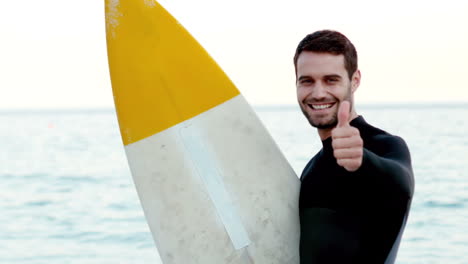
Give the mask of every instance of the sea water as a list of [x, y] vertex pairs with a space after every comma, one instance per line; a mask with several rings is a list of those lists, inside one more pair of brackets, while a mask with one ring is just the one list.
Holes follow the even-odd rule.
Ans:
[[[122, 144], [115, 112], [110, 110], [10, 110], [1, 110], [0, 116], [0, 263], [45, 263], [49, 264], [76, 263], [84, 264], [93, 263], [161, 263], [147, 225], [134, 187]], [[468, 105], [464, 104], [448, 105], [363, 105], [358, 107], [358, 111], [370, 123], [405, 139], [411, 151], [416, 183], [416, 189], [409, 218], [397, 259], [398, 264], [468, 263]], [[322, 147], [315, 129], [311, 128], [296, 106], [254, 107], [257, 113], [298, 175], [310, 158]]]

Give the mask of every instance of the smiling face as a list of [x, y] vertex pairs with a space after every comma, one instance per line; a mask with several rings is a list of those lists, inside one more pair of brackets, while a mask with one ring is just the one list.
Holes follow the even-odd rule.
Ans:
[[340, 102], [346, 100], [351, 103], [351, 119], [356, 116], [353, 106], [353, 94], [359, 85], [360, 79], [360, 72], [357, 70], [350, 79], [344, 65], [344, 56], [321, 52], [302, 51], [297, 59], [296, 76], [297, 98], [301, 109], [311, 125], [321, 130], [330, 130], [336, 126], [337, 122], [337, 114]]

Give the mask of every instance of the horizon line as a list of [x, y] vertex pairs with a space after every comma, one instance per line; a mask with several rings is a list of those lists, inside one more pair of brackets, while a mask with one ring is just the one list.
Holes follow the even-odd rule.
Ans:
[[[419, 108], [432, 107], [445, 108], [464, 107], [468, 106], [468, 101], [445, 101], [423, 102], [413, 102], [410, 101], [406, 102], [364, 102], [356, 104], [356, 108], [393, 108], [397, 107], [406, 108]], [[93, 107], [10, 107], [8, 108], [0, 107], [0, 113], [17, 112], [50, 112], [61, 111], [65, 112], [88, 111], [92, 112], [111, 111], [115, 112], [115, 106], [97, 106]], [[272, 103], [264, 104], [251, 104], [252, 108], [262, 110], [260, 109], [283, 108], [298, 108], [297, 104]]]

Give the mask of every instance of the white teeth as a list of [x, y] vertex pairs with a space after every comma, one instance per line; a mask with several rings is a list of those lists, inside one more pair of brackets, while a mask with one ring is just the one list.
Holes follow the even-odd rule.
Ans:
[[326, 109], [331, 107], [334, 104], [322, 104], [320, 105], [311, 105], [312, 108], [316, 110]]

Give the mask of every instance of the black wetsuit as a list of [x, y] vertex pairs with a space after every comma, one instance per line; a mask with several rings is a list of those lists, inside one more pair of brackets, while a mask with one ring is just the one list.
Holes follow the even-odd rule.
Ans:
[[301, 264], [360, 263], [384, 264], [394, 263], [400, 240], [407, 218], [414, 189], [414, 181], [409, 151], [405, 142], [399, 137], [391, 135], [384, 131], [367, 124], [360, 115], [349, 123], [359, 130], [364, 143], [363, 163], [357, 171], [349, 172], [337, 164], [333, 154], [332, 142], [331, 138], [324, 140], [322, 149], [306, 166], [301, 177], [300, 208], [301, 233], [300, 248]]

